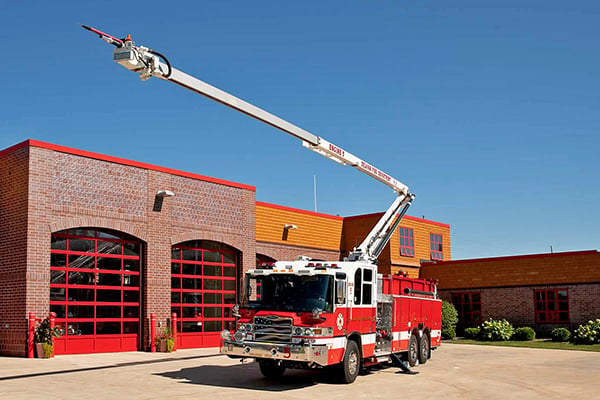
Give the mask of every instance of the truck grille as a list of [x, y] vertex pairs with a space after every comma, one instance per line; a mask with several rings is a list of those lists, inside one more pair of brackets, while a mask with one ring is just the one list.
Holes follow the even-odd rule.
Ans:
[[275, 316], [276, 315], [270, 315], [266, 316], [258, 316], [254, 317], [254, 331], [255, 341], [260, 342], [291, 343], [292, 330], [293, 323], [291, 318]]

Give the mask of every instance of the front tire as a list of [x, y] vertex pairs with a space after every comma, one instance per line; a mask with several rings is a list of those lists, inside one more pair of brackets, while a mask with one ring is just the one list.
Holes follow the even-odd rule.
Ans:
[[275, 379], [281, 378], [286, 368], [278, 363], [274, 361], [270, 360], [259, 360], [259, 368], [261, 372], [266, 378]]
[[348, 384], [354, 382], [358, 375], [360, 370], [360, 364], [361, 364], [359, 348], [355, 341], [349, 341], [347, 347], [341, 367], [340, 376], [340, 382]]
[[425, 364], [429, 358], [430, 356], [430, 342], [429, 335], [426, 333], [420, 338], [419, 343], [419, 352], [418, 359], [420, 364]]
[[411, 334], [409, 341], [407, 358], [410, 367], [414, 367], [417, 363], [419, 356], [419, 345], [418, 340], [415, 334]]

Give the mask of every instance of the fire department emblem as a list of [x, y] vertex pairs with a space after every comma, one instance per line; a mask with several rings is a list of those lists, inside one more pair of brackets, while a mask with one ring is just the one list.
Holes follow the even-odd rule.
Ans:
[[338, 330], [342, 330], [343, 328], [344, 318], [341, 312], [337, 316], [336, 325]]

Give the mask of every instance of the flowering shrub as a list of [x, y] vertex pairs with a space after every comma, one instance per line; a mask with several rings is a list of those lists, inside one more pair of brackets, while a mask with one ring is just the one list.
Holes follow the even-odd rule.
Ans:
[[580, 325], [574, 332], [572, 338], [573, 342], [580, 344], [593, 344], [600, 343], [600, 319], [587, 321], [589, 322], [584, 325]]
[[168, 352], [172, 352], [174, 347], [174, 337], [173, 333], [170, 328], [167, 326], [163, 328], [162, 332], [158, 334], [155, 338], [155, 345], [158, 351], [159, 350], [160, 350], [161, 343], [165, 342], [166, 344], [166, 351]]
[[521, 327], [515, 329], [512, 338], [512, 340], [521, 341], [530, 341], [534, 340], [536, 336], [536, 332], [530, 327]]
[[489, 319], [489, 320], [483, 322], [480, 327], [480, 340], [501, 341], [505, 341], [510, 340], [513, 334], [514, 330], [513, 326], [506, 319], [498, 320]]
[[571, 333], [568, 329], [564, 328], [554, 328], [551, 333], [552, 341], [555, 342], [564, 342], [568, 341], [571, 337]]

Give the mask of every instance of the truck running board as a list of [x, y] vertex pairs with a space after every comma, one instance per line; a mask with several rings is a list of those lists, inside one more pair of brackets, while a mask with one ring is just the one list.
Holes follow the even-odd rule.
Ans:
[[413, 371], [395, 354], [390, 354], [390, 355], [393, 365], [400, 368], [402, 372], [407, 374], [414, 375], [418, 374], [420, 372]]

